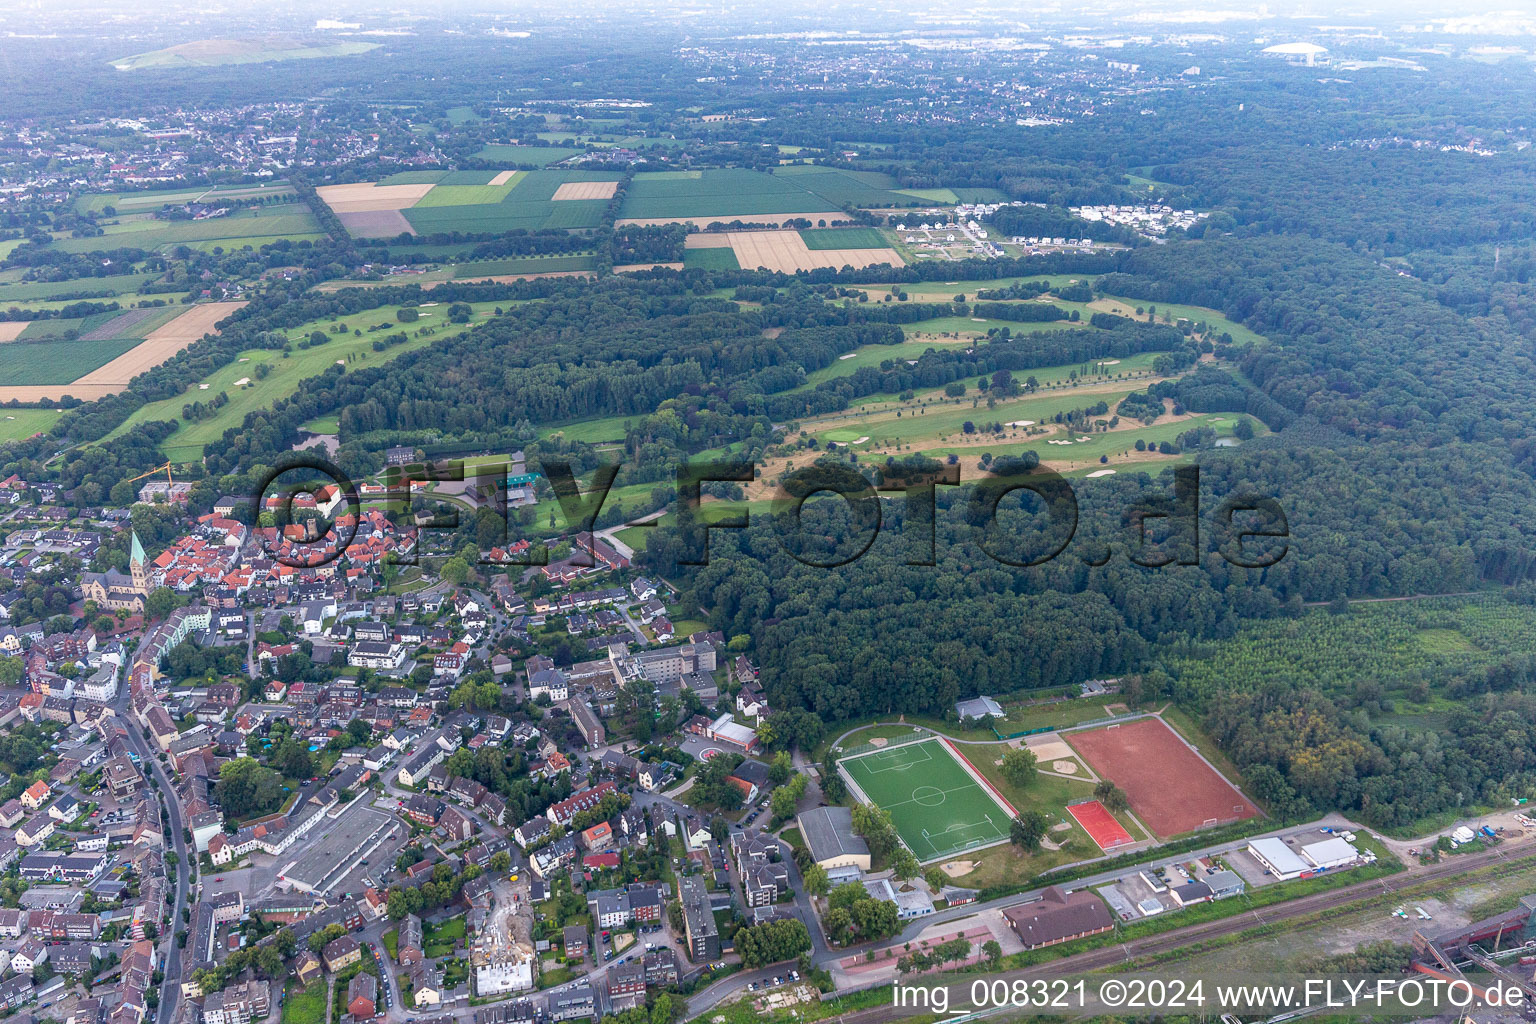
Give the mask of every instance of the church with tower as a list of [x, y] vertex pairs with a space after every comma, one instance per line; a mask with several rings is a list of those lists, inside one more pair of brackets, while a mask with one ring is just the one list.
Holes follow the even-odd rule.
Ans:
[[143, 613], [145, 599], [150, 591], [146, 555], [137, 534], [131, 534], [130, 571], [128, 576], [111, 569], [104, 573], [85, 573], [82, 582], [84, 600], [95, 602], [99, 608], [109, 611], [125, 610], [132, 614]]

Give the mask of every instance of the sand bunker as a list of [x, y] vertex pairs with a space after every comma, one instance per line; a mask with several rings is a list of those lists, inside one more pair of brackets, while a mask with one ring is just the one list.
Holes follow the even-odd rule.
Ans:
[[948, 876], [952, 878], [958, 878], [968, 874], [976, 868], [978, 862], [972, 861], [950, 861], [941, 865], [941, 870]]
[[1052, 762], [1052, 770], [1061, 774], [1077, 774], [1079, 766], [1074, 761], [1060, 760]]

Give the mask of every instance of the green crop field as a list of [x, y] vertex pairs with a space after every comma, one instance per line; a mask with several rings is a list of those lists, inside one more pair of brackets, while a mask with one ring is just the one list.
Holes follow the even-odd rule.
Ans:
[[199, 200], [226, 199], [244, 199], [295, 194], [292, 186], [285, 181], [274, 181], [252, 185], [228, 185], [106, 193], [95, 193], [80, 196], [73, 205], [77, 212], [102, 214], [109, 206], [119, 214], [149, 212], [170, 205], [178, 205]]
[[905, 189], [899, 190], [902, 195], [909, 196], [915, 199], [938, 204], [952, 204], [960, 202], [955, 192], [947, 188], [931, 188], [929, 189]]
[[[378, 181], [378, 185], [398, 185], [435, 184], [441, 181], [452, 172], [437, 170], [413, 170], [395, 173]], [[484, 180], [488, 182], [491, 172], [486, 172]]]
[[411, 208], [418, 209], [445, 206], [463, 206], [502, 203], [518, 182], [514, 181], [503, 185], [475, 184], [458, 184], [438, 183]]
[[981, 187], [975, 188], [957, 187], [952, 190], [961, 203], [1006, 203], [1012, 200], [1010, 196], [998, 189]]
[[557, 228], [570, 230], [595, 228], [600, 226], [605, 212], [608, 206], [608, 200], [566, 200], [553, 204], [549, 214], [542, 226], [548, 228]]
[[101, 341], [60, 341], [36, 343], [14, 342], [0, 346], [0, 386], [19, 385], [49, 385], [68, 384], [93, 371], [140, 344], [139, 338]]
[[889, 248], [892, 243], [874, 227], [848, 227], [844, 228], [812, 229], [799, 231], [799, 233], [807, 248], [813, 250]]
[[[431, 345], [447, 344], [452, 335], [439, 332], [436, 336], [412, 337], [406, 342], [377, 353], [371, 349], [374, 339], [394, 332], [388, 329], [370, 333], [367, 328], [375, 324], [395, 324], [396, 306], [386, 306], [341, 318], [350, 331], [320, 346], [294, 350], [286, 359], [279, 350], [255, 349], [241, 352], [235, 362], [215, 370], [200, 382], [209, 386], [203, 390], [195, 384], [177, 396], [145, 404], [107, 437], [117, 437], [141, 422], [172, 420], [179, 425], [160, 447], [169, 457], [179, 461], [202, 457], [203, 446], [217, 442], [228, 428], [240, 425], [248, 413], [269, 407], [276, 400], [293, 394], [302, 381], [317, 375], [339, 361], [359, 369], [381, 365], [404, 354]], [[223, 391], [230, 399], [213, 417], [191, 423], [182, 419], [182, 407], [193, 401], [210, 399]], [[421, 308], [419, 323], [397, 326], [411, 335], [422, 326], [461, 327], [446, 324], [446, 306]], [[287, 337], [296, 341], [316, 330], [327, 331], [332, 321], [321, 319], [286, 330]], [[470, 304], [474, 313], [473, 323], [482, 322], [499, 303], [489, 301]], [[257, 379], [255, 368], [263, 363], [271, 367], [266, 378]], [[235, 380], [250, 378], [248, 386], [235, 387]], [[349, 332], [357, 328], [364, 332], [360, 338]]]
[[845, 758], [838, 763], [861, 791], [876, 805], [888, 812], [899, 837], [923, 863], [1006, 840], [1012, 816], [960, 763], [948, 747], [938, 739], [931, 739]]
[[222, 241], [229, 248], [227, 240], [258, 237], [268, 238], [314, 236], [320, 233], [320, 225], [304, 206], [286, 202], [277, 206], [243, 210], [226, 216], [201, 220], [162, 220], [141, 214], [122, 215], [118, 221], [103, 225], [104, 236], [89, 238], [59, 238], [53, 245], [62, 251], [76, 253], [123, 247], [150, 249], [183, 243]]
[[788, 165], [777, 170], [775, 176], [787, 178], [803, 189], [839, 206], [898, 207], [922, 205], [924, 200], [896, 189], [897, 183], [894, 178], [881, 172], [836, 169], [812, 165]]
[[560, 147], [540, 147], [491, 144], [474, 154], [475, 158], [489, 162], [504, 163], [509, 166], [524, 165], [543, 167], [583, 153], [584, 150]]
[[[451, 184], [446, 178], [403, 214], [417, 231], [424, 234], [452, 232], [494, 232], [521, 229], [533, 231], [541, 228], [588, 229], [600, 226], [609, 201], [605, 200], [551, 201], [554, 194], [563, 183], [586, 181], [618, 181], [614, 173], [559, 170], [522, 171], [507, 185]], [[493, 172], [455, 172], [489, 179]]]
[[[488, 186], [500, 172], [495, 170], [461, 170], [449, 172], [438, 180], [437, 184], [445, 186]], [[504, 184], [508, 186], [519, 181], [526, 175], [527, 171], [514, 171], [510, 180]]]
[[0, 284], [0, 305], [18, 302], [28, 302], [75, 294], [96, 292], [116, 296], [131, 294], [140, 286], [161, 276], [158, 272], [141, 273], [78, 279], [55, 282], [21, 282]]
[[722, 270], [740, 270], [739, 263], [732, 249], [727, 247], [713, 248], [686, 249], [684, 255], [684, 266], [689, 269]]
[[733, 217], [740, 215], [838, 212], [838, 205], [802, 187], [790, 178], [744, 169], [711, 169], [699, 172], [697, 177], [676, 175], [669, 172], [636, 174], [630, 186], [620, 214], [625, 218], [706, 217], [714, 216]]
[[80, 339], [93, 341], [110, 340], [143, 340], [153, 331], [186, 310], [177, 304], [100, 313], [81, 318], [45, 319], [32, 321], [22, 331], [16, 340], [22, 342], [32, 342], [53, 339], [63, 339], [72, 332]]
[[113, 312], [104, 312], [81, 318], [34, 320], [25, 327], [17, 337], [16, 341], [31, 342], [53, 339], [62, 339], [68, 332], [75, 332], [83, 335], [117, 318], [121, 314]]

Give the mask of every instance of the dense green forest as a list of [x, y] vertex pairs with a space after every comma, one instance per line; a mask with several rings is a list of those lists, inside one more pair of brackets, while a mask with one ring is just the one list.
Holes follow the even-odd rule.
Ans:
[[[174, 423], [129, 419], [150, 403], [195, 398], [197, 383], [252, 350], [293, 351], [285, 331], [399, 305], [494, 304], [494, 315], [365, 365], [335, 365], [247, 415], [185, 469], [195, 513], [249, 486], [305, 437], [305, 423], [335, 419], [338, 465], [357, 476], [375, 472], [393, 443], [435, 452], [520, 449], [588, 471], [616, 461], [627, 498], [598, 517], [602, 526], [672, 505], [676, 466], [686, 458], [816, 466], [825, 479], [892, 483], [924, 464], [791, 437], [801, 422], [882, 402], [972, 401], [976, 420], [1028, 388], [1031, 371], [1138, 359], [1152, 373], [1055, 414], [1074, 427], [1226, 412], [1252, 419], [1227, 448], [1204, 425], [1165, 434], [1164, 455], [1199, 466], [1198, 514], [1167, 520], [1177, 485], [1166, 463], [1115, 461], [1113, 476], [1074, 479], [1075, 521], [1062, 524], [1029, 492], [1014, 492], [989, 528], [978, 496], [1039, 464], [976, 444], [946, 458], [990, 482], [936, 490], [933, 564], [912, 564], [925, 524], [899, 499], [856, 517], [838, 499], [812, 501], [798, 525], [755, 506], [746, 530], [711, 530], [709, 564], [692, 565], [698, 526], [686, 509], [651, 534], [641, 565], [679, 587], [683, 613], [749, 642], [774, 705], [834, 721], [885, 713], [948, 714], [955, 701], [1125, 675], [1133, 702], [1171, 699], [1197, 714], [1277, 815], [1339, 807], [1394, 829], [1536, 785], [1531, 611], [1536, 495], [1536, 154], [1526, 137], [1529, 64], [1416, 53], [1426, 73], [1363, 67], [1345, 78], [1258, 57], [1249, 45], [1202, 43], [1200, 75], [1180, 49], [1137, 42], [1116, 50], [1129, 81], [1064, 50], [917, 53], [895, 74], [837, 76], [782, 37], [711, 48], [669, 22], [633, 38], [604, 21], [558, 45], [428, 33], [344, 60], [119, 74], [116, 40], [92, 41], [76, 74], [58, 74], [70, 43], [0, 40], [14, 79], [9, 100], [42, 125], [56, 119], [106, 152], [130, 145], [117, 118], [169, 119], [180, 106], [294, 103], [295, 163], [285, 198], [315, 217], [309, 237], [238, 248], [124, 248], [102, 211], [36, 200], [0, 210], [6, 285], [59, 285], [58, 304], [0, 312], [0, 320], [55, 319], [118, 308], [115, 278], [138, 274], [151, 301], [197, 301], [211, 282], [236, 282], [250, 303], [210, 334], [100, 402], [73, 401], [44, 433], [0, 446], [0, 473], [59, 482], [76, 508], [132, 501], [128, 480], [160, 464]], [[835, 168], [851, 174], [838, 207], [864, 231], [905, 218], [917, 191], [995, 205], [979, 217], [1003, 235], [1062, 235], [1116, 243], [1096, 251], [907, 261], [907, 266], [781, 273], [693, 266], [686, 227], [615, 223], [636, 169], [693, 173], [724, 166], [787, 175]], [[599, 226], [355, 239], [315, 191], [322, 185], [490, 167], [483, 148], [512, 140], [532, 167], [557, 144], [621, 178]], [[436, 268], [446, 253], [462, 262], [590, 253], [591, 276], [467, 284], [448, 269], [430, 288], [380, 270]], [[1157, 239], [1071, 208], [1153, 202], [1204, 216]], [[1258, 568], [1235, 564], [1236, 537], [1258, 504], [1283, 512], [1284, 540], [1245, 540], [1279, 556]], [[546, 805], [554, 791], [511, 782], [512, 766], [476, 762], [474, 774], [523, 810]], [[873, 532], [867, 552], [832, 569], [794, 558], [789, 548], [826, 552]], [[9, 160], [56, 174], [14, 125], [0, 141]], [[496, 522], [466, 516], [455, 542], [500, 543]], [[188, 184], [253, 180], [212, 162], [188, 168]], [[1038, 553], [1071, 536], [1057, 558], [1024, 568], [997, 556]], [[1479, 595], [1352, 608], [1347, 599]], [[614, 276], [612, 266], [655, 262], [686, 266]], [[1349, 56], [1370, 60], [1385, 45], [1351, 40]], [[884, 59], [882, 46], [850, 41], [847, 54]], [[1231, 332], [1193, 330], [1214, 309]], [[368, 139], [349, 157], [328, 136]], [[1164, 307], [1163, 319], [1115, 304]], [[1166, 306], [1200, 307], [1180, 323]], [[384, 333], [372, 352], [406, 340]]]

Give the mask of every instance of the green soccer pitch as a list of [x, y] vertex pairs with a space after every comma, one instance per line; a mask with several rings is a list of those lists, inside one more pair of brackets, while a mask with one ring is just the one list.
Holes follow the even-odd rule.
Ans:
[[965, 850], [991, 845], [1008, 839], [1011, 815], [941, 740], [931, 738], [920, 742], [862, 753], [839, 762], [839, 766], [868, 801], [888, 812], [897, 834], [921, 862], [934, 861]]

